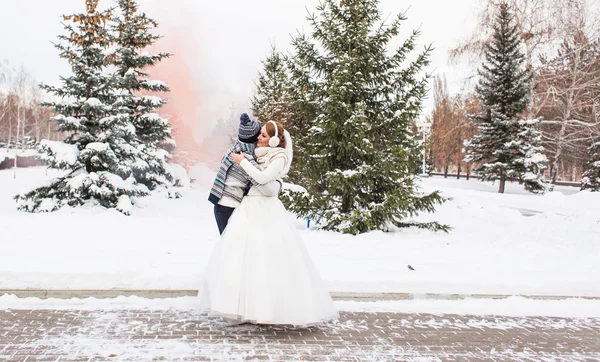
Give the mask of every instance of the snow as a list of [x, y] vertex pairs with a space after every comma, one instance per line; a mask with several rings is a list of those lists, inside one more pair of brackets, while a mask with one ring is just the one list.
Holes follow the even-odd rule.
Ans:
[[76, 126], [80, 126], [80, 120], [72, 116], [66, 117], [62, 114], [55, 115], [57, 116], [52, 117], [52, 120], [59, 122], [63, 122], [69, 124], [75, 125]]
[[92, 97], [90, 98], [88, 98], [85, 102], [85, 104], [90, 105], [88, 106], [94, 107], [101, 106], [102, 104], [102, 103], [99, 99]]
[[532, 172], [526, 172], [523, 176], [523, 180], [525, 181], [529, 181], [536, 180], [538, 178], [537, 175]]
[[193, 183], [192, 185], [196, 188], [201, 189], [211, 188], [213, 184], [215, 178], [216, 170], [213, 170], [206, 165], [202, 163], [198, 163], [189, 170], [189, 176]]
[[118, 203], [116, 209], [120, 211], [124, 214], [126, 215], [130, 215], [133, 208], [133, 206], [129, 197], [129, 196], [125, 195], [121, 195], [118, 200]]
[[40, 157], [40, 154], [34, 149], [14, 149], [0, 148], [0, 163], [4, 162], [7, 158], [8, 159], [14, 160], [16, 154], [20, 157]]
[[[58, 99], [54, 101], [55, 104], [65, 106], [73, 106], [78, 103], [78, 99], [74, 97], [70, 96], [66, 96]], [[78, 83], [82, 84], [79, 82], [78, 82]]]
[[7, 149], [0, 148], [0, 163], [4, 162], [5, 159], [10, 158], [8, 159], [12, 159], [15, 158], [10, 156], [12, 156]]
[[[507, 194], [496, 194], [497, 186], [475, 180], [456, 180], [433, 177], [423, 182], [424, 191], [442, 190], [443, 195], [452, 199], [439, 208], [436, 215], [421, 215], [420, 221], [436, 220], [454, 227], [449, 234], [413, 229], [400, 230], [393, 233], [374, 232], [356, 236], [306, 229], [306, 220], [293, 220], [330, 292], [374, 292], [488, 294], [574, 296], [600, 296], [600, 263], [596, 260], [600, 254], [600, 193], [579, 192], [577, 188], [558, 187], [544, 196], [527, 194], [519, 184], [507, 183]], [[12, 196], [44, 183], [57, 174], [42, 167], [23, 169], [16, 180], [10, 171], [0, 171], [0, 218], [2, 225], [0, 264], [0, 289], [38, 288], [47, 289], [196, 289], [210, 252], [219, 239], [211, 203], [206, 200], [216, 172], [199, 164], [190, 171], [192, 186], [178, 189], [183, 198], [168, 200], [162, 192], [137, 200], [128, 217], [119, 212], [92, 205], [76, 209], [68, 207], [53, 213], [31, 214], [17, 211]], [[409, 263], [415, 270], [408, 270]]]
[[161, 97], [155, 96], [145, 96], [143, 97], [144, 101], [148, 102], [154, 106], [154, 107], [158, 107], [162, 105], [163, 100]]
[[548, 161], [547, 157], [544, 154], [540, 153], [534, 153], [528, 160], [528, 162], [531, 164], [538, 164], [543, 163]]
[[342, 174], [345, 178], [349, 178], [359, 173], [357, 170], [343, 170], [345, 171], [341, 172]]
[[143, 80], [143, 82], [147, 85], [151, 87], [167, 87], [166, 83], [162, 81], [156, 80]]
[[176, 164], [172, 164], [166, 163], [165, 168], [173, 177], [175, 182], [177, 182], [179, 186], [186, 187], [190, 187], [190, 179], [184, 167], [180, 165]]
[[[90, 173], [88, 177], [96, 179], [102, 178], [110, 185], [115, 189], [118, 189], [132, 192], [136, 190], [136, 188], [145, 188], [145, 185], [135, 185], [135, 186], [131, 183], [131, 179], [125, 180], [118, 175], [108, 172], [100, 172], [96, 175], [95, 173]], [[106, 191], [112, 193], [112, 190], [108, 190]]]
[[340, 175], [344, 177], [345, 178], [350, 178], [356, 175], [357, 174], [359, 174], [359, 171], [355, 170], [346, 170], [342, 171], [342, 170], [337, 169], [334, 171], [328, 172], [327, 171], [326, 176], [331, 176]]
[[54, 210], [57, 206], [57, 204], [54, 200], [49, 198], [44, 198], [46, 199], [43, 199], [39, 207], [40, 212], [50, 212]]
[[395, 301], [360, 302], [352, 301], [335, 301], [336, 306], [339, 310], [359, 312], [389, 312], [410, 313], [453, 314], [491, 315], [516, 317], [537, 316], [575, 318], [600, 317], [600, 300], [590, 300], [578, 298], [572, 298], [560, 300], [536, 300], [517, 296], [504, 299], [483, 299], [469, 298], [462, 300], [434, 299], [418, 299]]
[[23, 150], [18, 150], [18, 155], [22, 157], [38, 157], [40, 156], [39, 152], [35, 149], [27, 149]]
[[[504, 299], [480, 299], [470, 298], [462, 300], [432, 299], [418, 299], [394, 301], [376, 301], [372, 302], [356, 301], [334, 301], [336, 308], [341, 311], [367, 312], [429, 313], [438, 315], [455, 314], [490, 315], [515, 317], [538, 316], [572, 318], [600, 318], [600, 300], [573, 299], [557, 300], [535, 300], [516, 296]], [[50, 298], [46, 299], [34, 298], [19, 298], [14, 295], [6, 294], [0, 296], [0, 310], [14, 309], [59, 310], [68, 310], [72, 309], [90, 311], [99, 310], [112, 311], [138, 309], [157, 310], [177, 310], [192, 311], [197, 309], [197, 301], [195, 297], [187, 297], [152, 299], [131, 296], [127, 297], [123, 296], [107, 299], [89, 298], [81, 299], [77, 298], [65, 299]]]
[[76, 175], [69, 180], [68, 179], [67, 185], [72, 189], [77, 189], [81, 188], [84, 184], [91, 183], [93, 183], [98, 180], [97, 174], [96, 173], [92, 173], [90, 174], [81, 172], [77, 175]]
[[91, 150], [98, 152], [102, 152], [108, 150], [109, 148], [109, 143], [93, 142], [86, 145], [86, 149]]
[[75, 145], [70, 145], [62, 142], [46, 140], [45, 139], [40, 142], [40, 147], [44, 148], [48, 148], [53, 153], [57, 163], [62, 164], [66, 164], [73, 165], [77, 160], [78, 155], [79, 151]]
[[304, 187], [294, 184], [284, 182], [282, 185], [282, 189], [284, 190], [288, 190], [292, 192], [305, 193], [307, 193], [307, 191]]
[[156, 113], [149, 113], [145, 114], [141, 117], [148, 121], [158, 122], [162, 120], [162, 117]]

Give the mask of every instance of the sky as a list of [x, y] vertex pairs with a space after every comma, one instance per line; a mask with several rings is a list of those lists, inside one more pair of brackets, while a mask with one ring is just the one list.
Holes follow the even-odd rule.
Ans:
[[[219, 118], [229, 118], [232, 112], [248, 109], [254, 89], [254, 82], [261, 67], [261, 62], [267, 55], [272, 44], [284, 51], [291, 51], [290, 37], [299, 32], [311, 32], [305, 17], [315, 10], [319, 0], [219, 0], [170, 0], [139, 0], [140, 8], [161, 24], [159, 33], [164, 36], [160, 48], [174, 54], [179, 59], [173, 59], [169, 70], [180, 83], [183, 78], [185, 84], [177, 84], [179, 94], [187, 93], [186, 101], [191, 110], [187, 118], [198, 139], [203, 139]], [[0, 61], [7, 60], [13, 66], [22, 66], [40, 82], [59, 85], [59, 76], [69, 74], [69, 68], [52, 44], [63, 31], [60, 15], [84, 11], [85, 0], [27, 0], [23, 1], [5, 1], [0, 17]], [[398, 41], [407, 37], [414, 28], [421, 28], [422, 34], [418, 42], [422, 48], [429, 43], [435, 48], [428, 71], [434, 74], [447, 74], [450, 93], [461, 91], [465, 78], [474, 70], [465, 64], [453, 65], [448, 63], [448, 50], [471, 33], [479, 0], [422, 0], [418, 1], [380, 0], [380, 8], [385, 17], [393, 18], [396, 14], [405, 12], [408, 17]], [[100, 0], [100, 8], [116, 4], [110, 0]], [[431, 107], [431, 97], [425, 101], [426, 113]]]

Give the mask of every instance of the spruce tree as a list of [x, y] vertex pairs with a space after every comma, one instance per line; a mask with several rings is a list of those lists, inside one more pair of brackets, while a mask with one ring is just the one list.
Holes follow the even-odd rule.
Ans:
[[158, 26], [157, 22], [149, 18], [138, 10], [138, 3], [134, 0], [118, 0], [119, 13], [113, 17], [112, 28], [115, 39], [116, 50], [111, 58], [115, 67], [118, 92], [113, 111], [117, 117], [122, 117], [136, 129], [128, 140], [129, 147], [123, 150], [120, 156], [122, 172], [133, 176], [137, 182], [145, 185], [151, 190], [161, 185], [169, 186], [173, 178], [165, 169], [165, 163], [169, 154], [162, 145], [173, 142], [171, 138], [171, 129], [168, 120], [161, 117], [155, 111], [165, 103], [165, 99], [155, 95], [170, 91], [163, 81], [149, 79], [145, 70], [171, 55], [166, 53], [149, 54], [148, 49], [161, 37], [150, 32]]
[[309, 18], [312, 28], [311, 37], [301, 34], [293, 39], [294, 54], [289, 63], [293, 86], [291, 90], [296, 127], [306, 131], [295, 135], [295, 147], [302, 151], [295, 159], [294, 168], [299, 169], [307, 193], [291, 191], [285, 198], [289, 208], [302, 216], [310, 216], [321, 224], [324, 229], [356, 234], [376, 230], [390, 230], [394, 227], [416, 226], [433, 229], [444, 229], [448, 228], [435, 222], [421, 223], [408, 219], [422, 211], [433, 212], [435, 205], [444, 201], [437, 191], [424, 196], [418, 192], [414, 171], [418, 169], [421, 155], [419, 146], [410, 127], [410, 122], [418, 117], [427, 91], [427, 78], [418, 78], [428, 64], [430, 48], [426, 48], [411, 61], [407, 59], [416, 48], [417, 30], [395, 51], [389, 52], [389, 44], [398, 34], [401, 23], [406, 19], [403, 15], [397, 16], [390, 25], [383, 24], [377, 0], [346, 0], [341, 3], [331, 0], [324, 0], [317, 9], [320, 14]]
[[479, 72], [480, 79], [476, 91], [481, 102], [481, 114], [472, 116], [480, 132], [468, 144], [466, 161], [481, 164], [476, 170], [483, 181], [499, 181], [499, 192], [504, 193], [506, 180], [511, 178], [523, 180], [526, 190], [538, 193], [546, 191], [546, 183], [542, 178], [548, 160], [542, 155], [541, 134], [536, 128], [537, 120], [524, 120], [520, 117], [529, 109], [533, 73], [525, 65], [525, 57], [521, 50], [521, 43], [519, 31], [508, 6], [503, 3], [500, 7], [500, 11], [493, 26], [493, 34], [491, 40], [485, 47], [485, 60]]
[[582, 183], [581, 190], [588, 190], [596, 192], [600, 192], [600, 139], [598, 141], [592, 144], [589, 149], [589, 160], [585, 171], [582, 176]]
[[107, 208], [116, 208], [124, 213], [128, 214], [132, 205], [130, 197], [145, 196], [148, 192], [148, 187], [138, 184], [133, 176], [120, 166], [123, 154], [127, 154], [130, 140], [135, 137], [135, 130], [124, 116], [114, 114], [113, 105], [117, 88], [117, 78], [104, 70], [112, 61], [106, 50], [114, 43], [107, 25], [112, 15], [112, 11], [98, 11], [98, 0], [86, 0], [86, 12], [63, 17], [67, 34], [58, 36], [62, 42], [55, 45], [60, 52], [60, 57], [68, 60], [73, 74], [61, 78], [62, 86], [41, 85], [43, 89], [59, 99], [44, 105], [52, 107], [57, 115], [50, 120], [56, 124], [57, 130], [65, 135], [63, 142], [42, 141], [39, 146], [49, 166], [65, 171], [64, 176], [54, 179], [50, 184], [16, 197], [19, 209], [33, 212], [54, 211], [65, 205], [76, 206], [91, 200]]
[[523, 182], [525, 190], [532, 193], [541, 194], [545, 193], [548, 189], [548, 183], [544, 178], [544, 171], [547, 167], [548, 163], [547, 157], [543, 154], [544, 148], [542, 145], [542, 133], [536, 128], [540, 121], [536, 119], [520, 120], [519, 123], [520, 131], [518, 135], [518, 140], [521, 144], [520, 150], [522, 157], [516, 158], [513, 162], [514, 168], [520, 171], [520, 178]]
[[300, 125], [293, 109], [295, 103], [291, 88], [292, 86], [288, 66], [289, 60], [273, 46], [267, 59], [262, 62], [263, 68], [258, 77], [256, 84], [256, 92], [252, 100], [252, 111], [255, 117], [264, 124], [270, 120], [281, 122], [294, 138], [294, 153], [295, 155], [294, 166], [290, 171], [288, 176], [291, 181], [302, 183], [299, 163], [303, 161], [301, 143], [297, 142], [305, 131], [299, 127]]
[[256, 84], [256, 92], [252, 100], [252, 111], [255, 117], [260, 121], [264, 123], [270, 120], [280, 122], [288, 129], [290, 128], [292, 115], [291, 116], [289, 90], [290, 85], [286, 65], [286, 58], [273, 46], [269, 55], [262, 63], [263, 69], [259, 74]]

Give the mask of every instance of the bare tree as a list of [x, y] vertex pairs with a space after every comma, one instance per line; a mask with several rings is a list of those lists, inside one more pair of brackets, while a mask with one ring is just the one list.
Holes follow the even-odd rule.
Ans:
[[455, 119], [454, 108], [448, 92], [446, 79], [445, 76], [437, 75], [434, 80], [433, 90], [434, 96], [434, 107], [431, 116], [431, 151], [433, 158], [433, 164], [438, 169], [442, 169], [445, 177], [447, 177], [451, 161], [456, 153], [456, 145], [451, 142], [451, 134], [455, 127]]
[[572, 178], [582, 172], [587, 159], [587, 150], [590, 144], [596, 139], [600, 129], [600, 121], [598, 117], [598, 113], [600, 94], [600, 40], [592, 41], [585, 32], [585, 22], [580, 22], [578, 28], [572, 28], [571, 35], [564, 40], [556, 56], [548, 60], [542, 58], [542, 65], [537, 69], [535, 101], [536, 113], [543, 119], [541, 123], [545, 147], [551, 160], [550, 171], [551, 186], [555, 184], [561, 171], [571, 170]]
[[476, 128], [468, 117], [467, 107], [478, 100], [473, 97], [459, 95], [451, 97], [448, 90], [445, 76], [437, 75], [434, 80], [434, 107], [430, 117], [432, 123], [431, 136], [431, 155], [435, 169], [443, 170], [445, 176], [447, 178], [449, 170], [452, 165], [456, 168], [457, 178], [459, 178], [464, 166], [466, 166], [467, 178], [470, 173], [470, 165], [464, 163], [465, 152], [464, 147], [465, 140], [470, 139], [475, 133]]
[[457, 178], [461, 177], [459, 176], [463, 166], [465, 168], [467, 180], [469, 178], [473, 164], [473, 163], [464, 162], [466, 155], [466, 150], [464, 146], [465, 142], [473, 138], [478, 132], [478, 130], [470, 115], [472, 114], [476, 114], [480, 108], [480, 101], [474, 93], [464, 95], [460, 94], [456, 97], [459, 108], [459, 132], [456, 138], [456, 142], [460, 142], [461, 150], [457, 155], [456, 163], [458, 168]]
[[5, 61], [0, 64], [0, 147], [5, 147], [14, 151], [14, 161], [15, 172], [19, 162], [18, 154], [25, 148], [33, 146], [34, 142], [42, 138], [55, 139], [61, 135], [54, 133], [51, 125], [48, 121], [52, 115], [52, 111], [48, 108], [41, 105], [43, 95], [32, 76], [28, 73], [24, 67], [15, 68]]
[[17, 126], [15, 142], [14, 175], [15, 179], [16, 177], [19, 148], [23, 152], [25, 141], [25, 111], [29, 101], [29, 91], [28, 82], [30, 82], [30, 77], [22, 65], [17, 71], [13, 79], [13, 84], [11, 84], [11, 93], [15, 95], [16, 109], [16, 122]]
[[[586, 32], [598, 38], [600, 30], [600, 7], [595, 0], [480, 0], [480, 6], [476, 14], [477, 22], [472, 34], [449, 51], [450, 58], [452, 62], [466, 61], [471, 65], [479, 64], [482, 58], [485, 44], [491, 35], [493, 22], [499, 10], [499, 4], [507, 4], [513, 11], [523, 44], [527, 66], [533, 68], [539, 58], [545, 54], [555, 53], [557, 45], [573, 31], [573, 19], [583, 19], [586, 25]], [[476, 75], [474, 71], [470, 79]]]
[[513, 10], [523, 44], [528, 66], [535, 70], [535, 91], [532, 95], [532, 106], [528, 111], [528, 118], [541, 117], [540, 127], [543, 132], [543, 138], [546, 154], [551, 163], [549, 172], [552, 185], [560, 178], [574, 180], [580, 177], [588, 157], [588, 148], [593, 138], [598, 135], [598, 119], [597, 114], [599, 93], [597, 40], [600, 28], [600, 7], [596, 0], [481, 0], [477, 16], [477, 25], [470, 37], [451, 50], [450, 55], [453, 61], [466, 60], [474, 63], [479, 62], [495, 16], [501, 3], [508, 4]]

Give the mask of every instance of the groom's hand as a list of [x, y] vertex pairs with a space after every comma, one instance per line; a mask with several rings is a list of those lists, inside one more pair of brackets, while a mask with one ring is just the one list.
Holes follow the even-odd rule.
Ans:
[[243, 161], [245, 157], [243, 156], [241, 152], [239, 153], [234, 153], [230, 154], [229, 158], [234, 162], [238, 164], [239, 164]]

